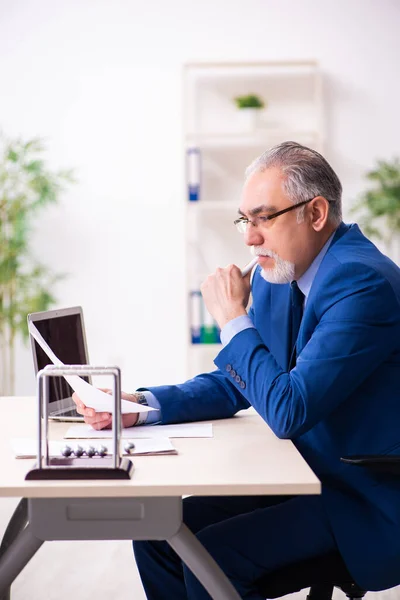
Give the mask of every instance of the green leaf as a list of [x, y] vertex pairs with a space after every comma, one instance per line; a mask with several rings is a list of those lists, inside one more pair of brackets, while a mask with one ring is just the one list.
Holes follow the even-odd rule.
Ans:
[[265, 105], [264, 101], [258, 96], [254, 94], [247, 94], [249, 95], [240, 96], [233, 98], [238, 108], [263, 108]]
[[41, 218], [40, 214], [47, 205], [57, 203], [61, 193], [69, 184], [74, 182], [72, 170], [53, 170], [48, 167], [45, 157], [46, 148], [42, 139], [36, 138], [25, 140], [18, 138], [9, 140], [0, 134], [0, 326], [3, 332], [7, 329], [7, 336], [12, 338], [18, 333], [27, 339], [26, 316], [29, 312], [47, 310], [55, 301], [54, 289], [57, 283], [64, 275], [51, 273], [48, 268], [35, 260], [30, 249], [30, 236], [37, 219]]
[[43, 168], [43, 161], [39, 160], [34, 160], [24, 165], [24, 170], [30, 173], [40, 174], [42, 172]]
[[351, 214], [358, 214], [360, 218], [360, 223], [366, 233], [373, 237], [380, 238], [390, 238], [400, 233], [400, 162], [399, 158], [395, 158], [391, 161], [385, 161], [381, 160], [377, 161], [377, 167], [366, 174], [367, 179], [373, 184], [372, 188], [366, 190], [358, 199], [351, 210]]
[[10, 149], [7, 156], [7, 159], [12, 162], [17, 162], [19, 157], [18, 153], [14, 150]]

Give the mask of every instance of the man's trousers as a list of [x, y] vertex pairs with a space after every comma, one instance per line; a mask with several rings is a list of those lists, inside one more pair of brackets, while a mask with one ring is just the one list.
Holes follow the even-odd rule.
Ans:
[[[183, 521], [198, 538], [226, 574], [243, 599], [265, 600], [260, 584], [269, 574], [282, 567], [315, 557], [338, 551], [332, 531], [320, 496], [302, 496], [190, 497], [183, 500]], [[165, 541], [133, 541], [137, 565], [148, 600], [207, 600], [211, 597]]]

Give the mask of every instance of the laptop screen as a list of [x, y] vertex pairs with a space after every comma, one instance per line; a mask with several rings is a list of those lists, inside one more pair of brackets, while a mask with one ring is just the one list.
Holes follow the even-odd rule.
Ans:
[[[75, 314], [59, 315], [37, 320], [32, 319], [33, 324], [56, 355], [64, 364], [87, 364], [88, 362], [81, 313]], [[49, 401], [50, 403], [72, 397], [73, 390], [63, 377], [49, 377]], [[47, 364], [53, 364], [37, 342], [33, 338], [34, 359], [36, 371], [43, 369]], [[87, 381], [89, 381], [89, 377], [82, 377]]]

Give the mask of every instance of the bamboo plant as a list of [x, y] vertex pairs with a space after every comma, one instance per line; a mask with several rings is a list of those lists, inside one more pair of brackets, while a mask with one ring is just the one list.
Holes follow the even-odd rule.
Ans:
[[57, 202], [59, 194], [67, 182], [72, 181], [71, 173], [67, 171], [52, 171], [47, 167], [43, 157], [45, 149], [41, 139], [32, 139], [25, 141], [20, 139], [8, 140], [0, 134], [0, 396], [14, 394], [15, 378], [15, 345], [18, 335], [26, 341], [28, 337], [26, 317], [29, 312], [46, 310], [54, 303], [53, 288], [60, 275], [52, 274], [46, 266], [38, 262], [32, 255], [29, 243], [30, 234], [37, 216], [46, 206]]
[[396, 158], [391, 161], [378, 161], [376, 168], [368, 172], [366, 176], [368, 180], [372, 182], [372, 187], [364, 192], [351, 210], [359, 215], [359, 223], [366, 235], [383, 240], [388, 248], [394, 250], [400, 235], [400, 160]]

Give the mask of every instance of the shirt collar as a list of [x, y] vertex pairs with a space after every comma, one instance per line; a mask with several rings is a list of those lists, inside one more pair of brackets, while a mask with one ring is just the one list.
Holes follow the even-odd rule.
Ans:
[[305, 296], [304, 304], [306, 304], [307, 300], [312, 284], [317, 273], [319, 267], [325, 255], [334, 236], [336, 231], [335, 230], [329, 238], [311, 264], [304, 274], [297, 280], [298, 287]]

